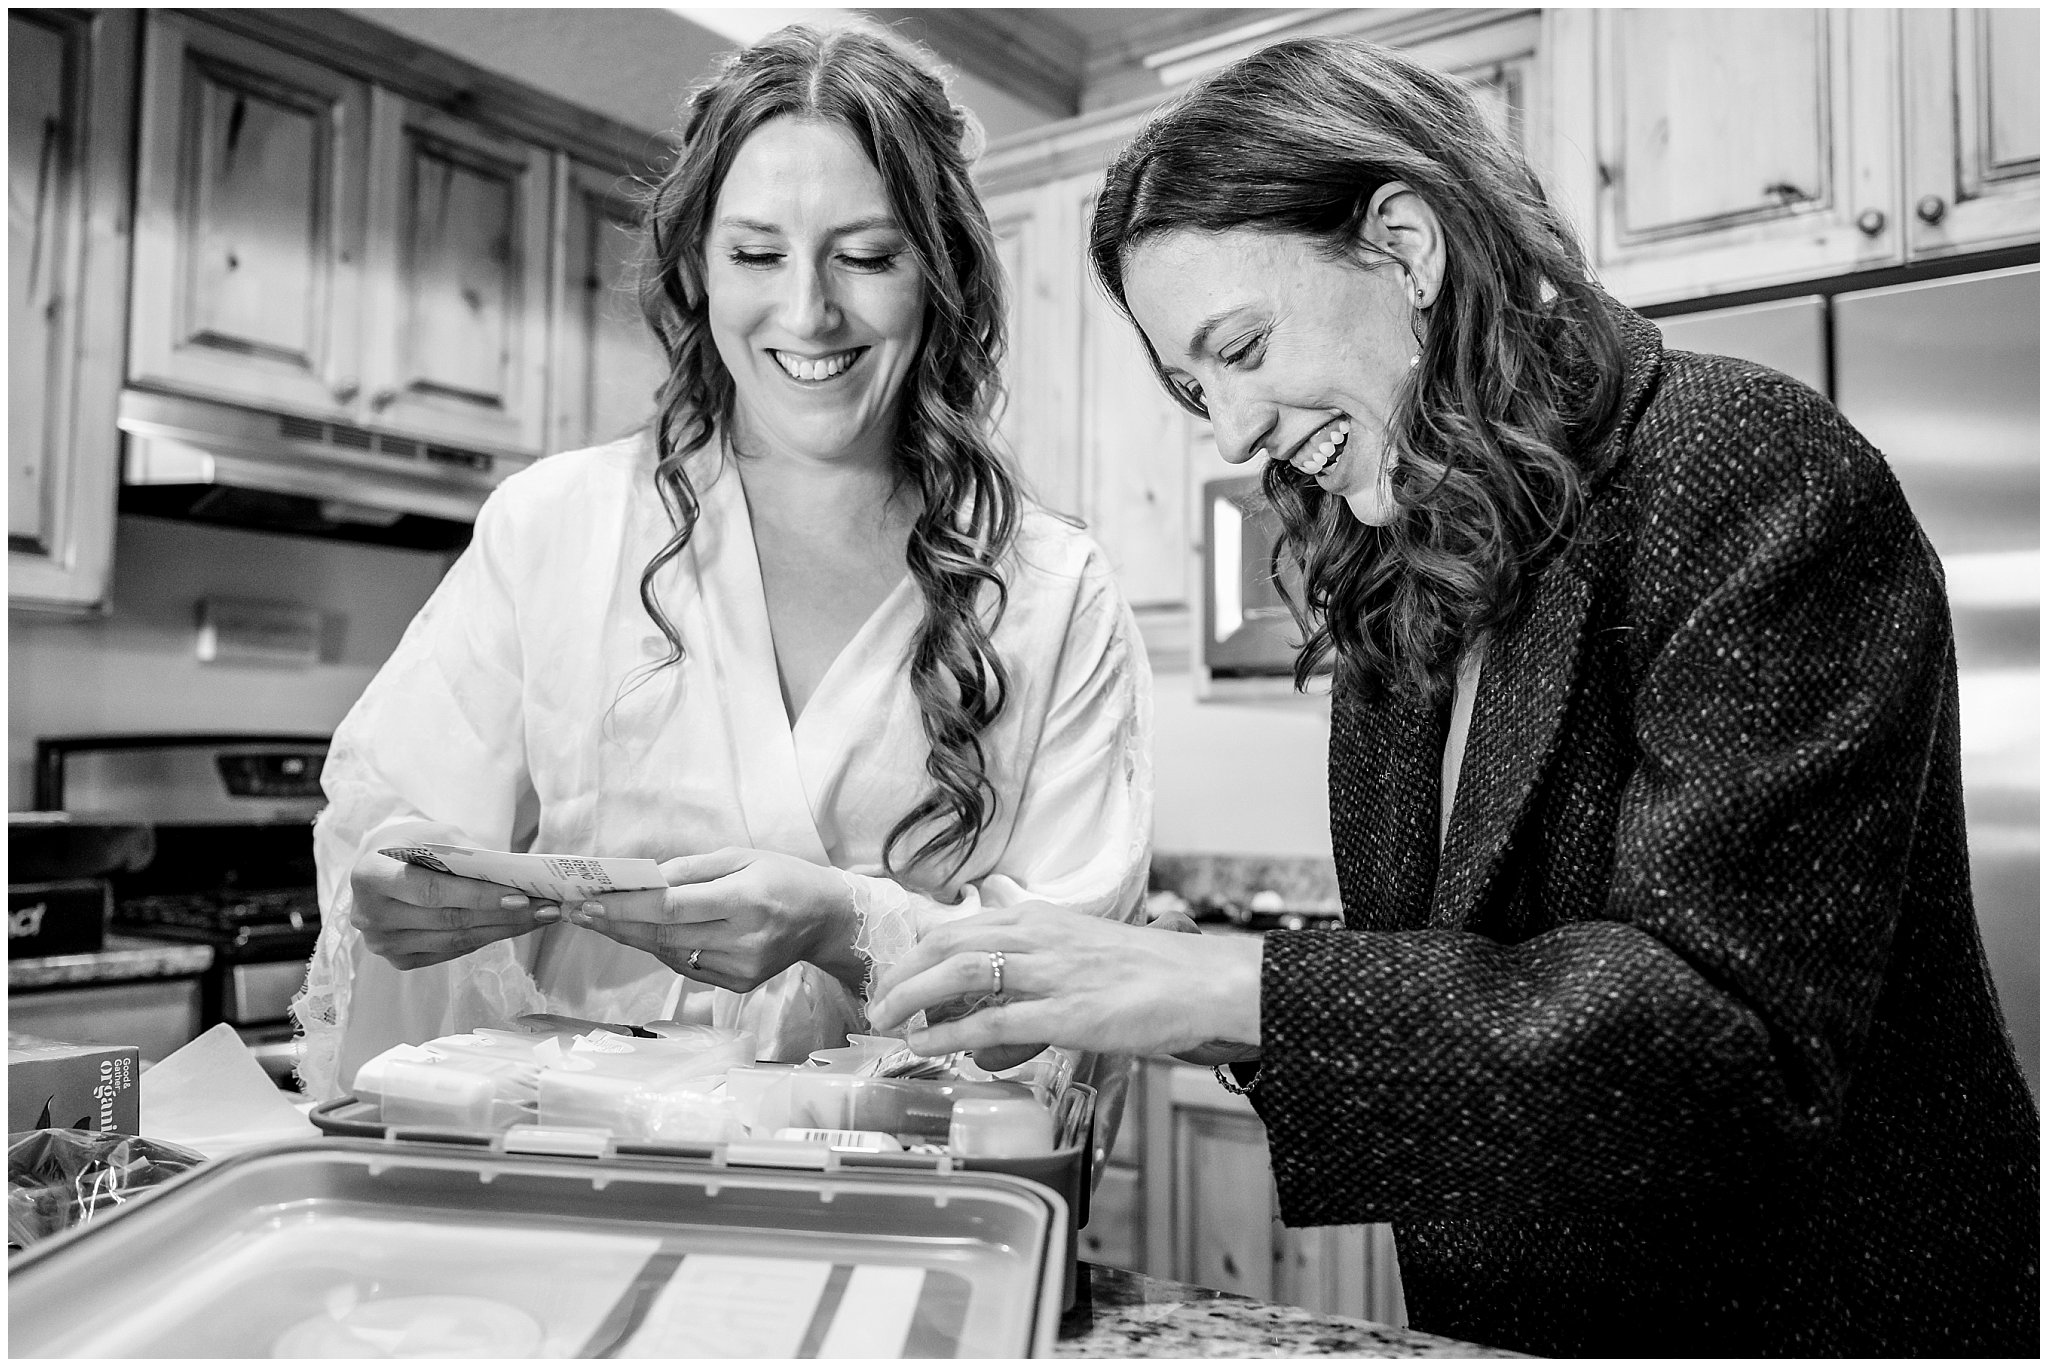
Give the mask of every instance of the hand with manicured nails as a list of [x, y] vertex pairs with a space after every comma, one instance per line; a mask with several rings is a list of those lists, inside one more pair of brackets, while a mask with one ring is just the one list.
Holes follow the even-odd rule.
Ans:
[[878, 986], [868, 1014], [878, 1031], [897, 1030], [916, 1012], [987, 992], [991, 982], [990, 951], [1004, 953], [1003, 1001], [908, 1034], [910, 1048], [925, 1055], [1035, 1041], [1106, 1053], [1198, 1055], [1219, 1061], [1257, 1057], [1261, 944], [1256, 938], [1167, 933], [1036, 905], [988, 911], [934, 928]]
[[849, 890], [835, 869], [788, 855], [743, 848], [725, 848], [710, 853], [667, 859], [660, 868], [671, 886], [662, 890], [615, 892], [566, 910], [569, 921], [651, 954], [684, 976], [739, 993], [753, 989], [798, 962], [812, 962], [858, 993], [865, 977], [865, 964], [852, 949], [858, 923]]
[[359, 856], [350, 873], [352, 904], [350, 917], [371, 951], [404, 971], [451, 960], [492, 942], [527, 934], [560, 920], [558, 905], [532, 898], [511, 887], [418, 867], [370, 850]]

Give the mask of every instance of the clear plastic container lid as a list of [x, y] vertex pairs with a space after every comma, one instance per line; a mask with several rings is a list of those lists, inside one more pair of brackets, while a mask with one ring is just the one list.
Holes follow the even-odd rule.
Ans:
[[1057, 1323], [1067, 1230], [1065, 1205], [1043, 1186], [998, 1174], [922, 1174], [841, 1169], [807, 1172], [609, 1159], [601, 1163], [426, 1146], [333, 1141], [256, 1149], [195, 1171], [149, 1199], [22, 1255], [10, 1268], [10, 1352], [19, 1356], [139, 1357], [402, 1356], [1013, 1357], [1050, 1351]]

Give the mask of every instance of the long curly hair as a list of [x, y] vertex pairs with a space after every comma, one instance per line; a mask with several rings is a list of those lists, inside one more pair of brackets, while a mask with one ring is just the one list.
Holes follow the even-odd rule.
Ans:
[[982, 741], [1010, 695], [1008, 673], [991, 640], [1008, 600], [1000, 568], [1014, 544], [1020, 511], [1019, 488], [990, 440], [1006, 337], [1002, 274], [991, 229], [970, 178], [969, 163], [980, 129], [912, 50], [876, 28], [854, 25], [825, 31], [792, 25], [735, 54], [688, 100], [682, 150], [644, 202], [638, 282], [642, 309], [666, 352], [670, 370], [657, 395], [655, 480], [675, 530], [641, 575], [641, 601], [670, 644], [664, 665], [682, 659], [682, 641], [654, 591], [656, 574], [688, 546], [700, 508], [684, 464], [732, 421], [736, 388], [715, 347], [709, 323], [705, 252], [719, 191], [744, 141], [765, 123], [784, 116], [831, 122], [850, 131], [878, 172], [926, 288], [922, 346], [910, 376], [895, 448], [895, 479], [922, 496], [905, 557], [926, 605], [909, 660], [910, 683], [921, 710], [931, 790], [893, 827], [883, 850], [886, 867], [897, 873], [899, 848], [921, 831], [907, 864], [948, 861], [947, 877], [957, 874], [996, 812]]
[[1285, 462], [1268, 462], [1261, 484], [1282, 526], [1271, 565], [1304, 636], [1294, 675], [1299, 689], [1327, 657], [1363, 686], [1437, 697], [1451, 683], [1459, 650], [1512, 620], [1535, 570], [1567, 543], [1584, 510], [1586, 472], [1579, 461], [1618, 408], [1623, 360], [1620, 335], [1571, 231], [1515, 148], [1455, 81], [1362, 39], [1308, 38], [1276, 43], [1206, 78], [1148, 124], [1110, 165], [1091, 227], [1090, 257], [1101, 284], [1128, 319], [1122, 266], [1134, 246], [1167, 232], [1251, 229], [1310, 237], [1329, 257], [1374, 270], [1394, 262], [1361, 239], [1373, 193], [1392, 180], [1406, 183], [1438, 214], [1449, 258], [1440, 297], [1416, 319], [1421, 359], [1398, 400], [1387, 438], [1397, 455], [1394, 518], [1383, 528], [1360, 524], [1342, 501]]

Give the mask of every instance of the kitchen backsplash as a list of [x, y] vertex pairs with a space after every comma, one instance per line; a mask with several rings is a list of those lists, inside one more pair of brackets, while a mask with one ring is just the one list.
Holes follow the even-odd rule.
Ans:
[[1149, 886], [1155, 890], [1171, 890], [1194, 904], [1245, 906], [1259, 893], [1269, 891], [1280, 896], [1287, 910], [1310, 911], [1337, 909], [1340, 905], [1334, 862], [1327, 858], [1154, 852]]
[[[78, 619], [15, 612], [10, 617], [9, 807], [17, 811], [32, 805], [34, 740], [40, 736], [77, 733], [255, 731], [323, 733], [331, 731], [399, 640], [408, 622], [441, 578], [446, 561], [439, 555], [122, 516], [119, 523], [109, 612]], [[200, 664], [196, 656], [196, 603], [206, 597], [287, 600], [319, 611], [324, 625], [319, 660], [306, 668]]]

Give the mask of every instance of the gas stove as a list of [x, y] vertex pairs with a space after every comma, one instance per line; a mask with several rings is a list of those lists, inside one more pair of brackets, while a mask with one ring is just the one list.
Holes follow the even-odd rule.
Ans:
[[200, 980], [201, 1029], [226, 1020], [253, 1043], [290, 1039], [289, 1006], [319, 933], [310, 821], [325, 801], [318, 784], [328, 741], [312, 735], [214, 735], [62, 736], [37, 742], [37, 807], [71, 812], [75, 818], [147, 823], [154, 832], [154, 855], [144, 867], [113, 876], [112, 927], [133, 938], [205, 944], [213, 948], [213, 967]]
[[135, 933], [227, 944], [240, 948], [256, 944], [288, 941], [295, 944], [319, 932], [319, 908], [313, 887], [253, 891], [225, 891], [132, 896], [116, 903], [115, 923]]

